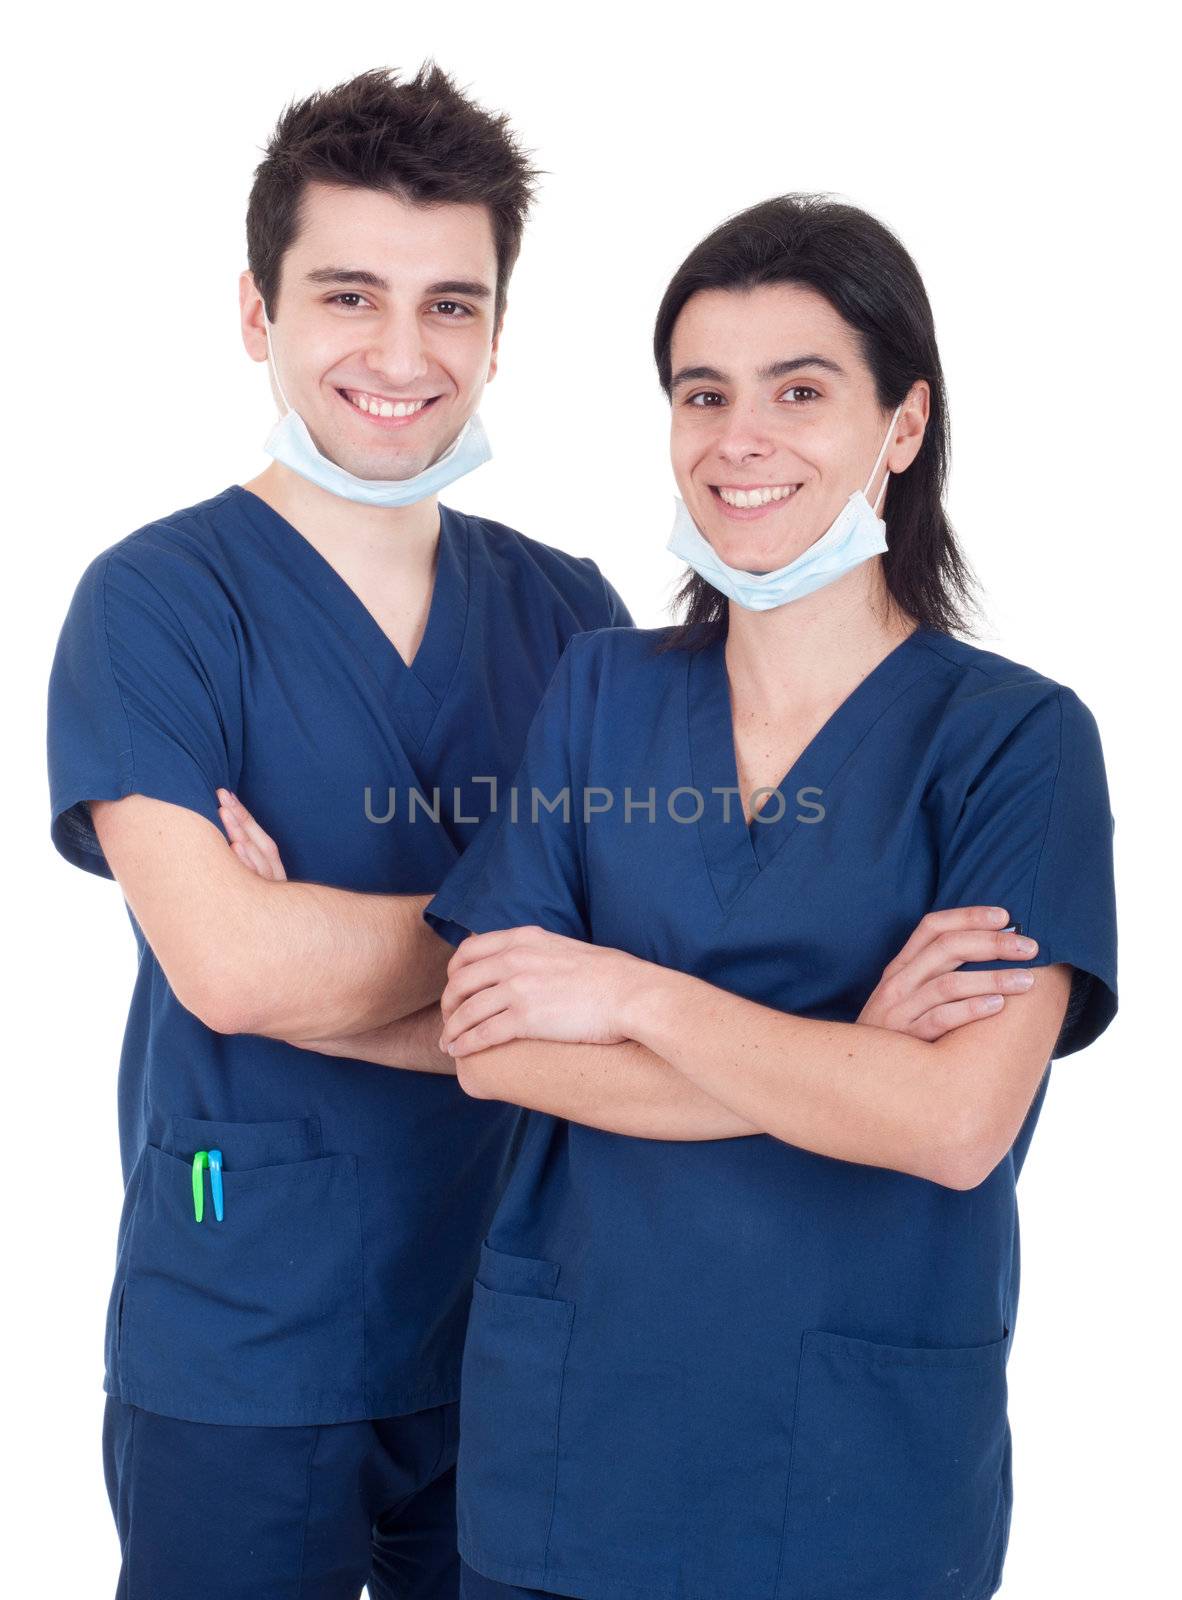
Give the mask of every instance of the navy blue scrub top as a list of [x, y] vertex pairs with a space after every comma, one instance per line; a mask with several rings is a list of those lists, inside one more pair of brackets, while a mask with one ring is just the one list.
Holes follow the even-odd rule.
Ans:
[[[532, 1111], [476, 1275], [461, 1389], [460, 1532], [464, 1560], [492, 1579], [595, 1600], [930, 1600], [980, 1600], [999, 1585], [1013, 1500], [1005, 1370], [1020, 1284], [1015, 1185], [1047, 1086], [1050, 1065], [1015, 1144], [984, 1182], [966, 1193], [895, 1171], [822, 1156], [765, 1135], [691, 1143], [624, 1137]], [[1096, 722], [1073, 691], [1002, 657], [922, 627], [886, 656], [823, 726], [749, 826], [739, 803], [724, 646], [656, 653], [668, 630], [605, 630], [572, 640], [540, 707], [517, 778], [518, 821], [504, 808], [474, 853], [456, 866], [424, 915], [447, 938], [530, 923], [633, 953], [799, 1016], [854, 1022], [884, 969], [928, 910], [978, 903], [1003, 905], [1040, 944], [1033, 966], [1069, 962], [1080, 976], [1055, 1056], [1086, 1047], [1117, 1008], [1111, 813]], [[570, 789], [569, 824], [554, 802]]]
[[[631, 618], [597, 568], [494, 523], [442, 507], [437, 573], [425, 634], [409, 669], [356, 594], [298, 531], [251, 491], [237, 486], [142, 528], [93, 560], [80, 581], [61, 635], [50, 684], [49, 739], [53, 842], [70, 862], [110, 878], [85, 802], [139, 793], [192, 809], [220, 829], [215, 787], [230, 787], [277, 842], [288, 876], [361, 892], [432, 893], [492, 807], [492, 778], [504, 785], [519, 761], [532, 715], [570, 634]], [[140, 956], [119, 1071], [119, 1129], [126, 1194], [106, 1333], [106, 1391], [125, 1402], [182, 1419], [232, 1424], [323, 1424], [403, 1413], [456, 1399], [464, 1325], [479, 1248], [506, 1172], [520, 1112], [465, 1097], [454, 1078], [326, 1057], [260, 1036], [216, 1034], [180, 1005], [132, 916]], [[207, 1177], [204, 1222], [195, 1223], [190, 1163], [198, 1150], [224, 1155], [224, 1221], [214, 1219]]]

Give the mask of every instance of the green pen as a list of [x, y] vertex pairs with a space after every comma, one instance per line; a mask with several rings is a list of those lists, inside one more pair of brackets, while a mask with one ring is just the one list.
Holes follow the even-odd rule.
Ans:
[[204, 1171], [209, 1165], [209, 1156], [207, 1151], [201, 1150], [194, 1155], [192, 1167], [192, 1188], [195, 1219], [199, 1224], [203, 1221], [204, 1205]]

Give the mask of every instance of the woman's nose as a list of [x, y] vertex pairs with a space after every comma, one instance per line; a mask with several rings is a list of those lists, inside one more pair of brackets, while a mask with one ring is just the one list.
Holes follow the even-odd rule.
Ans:
[[716, 441], [716, 446], [719, 456], [728, 462], [735, 463], [764, 456], [772, 452], [773, 445], [765, 427], [761, 426], [758, 414], [752, 409], [736, 407], [727, 412]]

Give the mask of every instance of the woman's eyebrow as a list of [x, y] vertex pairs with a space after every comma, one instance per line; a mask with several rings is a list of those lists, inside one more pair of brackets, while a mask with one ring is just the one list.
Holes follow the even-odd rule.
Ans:
[[840, 376], [845, 376], [844, 369], [832, 359], [816, 354], [810, 354], [773, 363], [759, 370], [757, 377], [762, 381], [770, 381], [790, 374], [805, 367], [820, 368]]
[[[845, 376], [844, 369], [831, 359], [817, 354], [810, 354], [771, 363], [758, 370], [756, 376], [759, 381], [772, 381], [807, 367], [823, 369], [840, 376]], [[681, 368], [672, 380], [671, 387], [690, 381], [707, 381], [726, 382], [726, 375], [716, 369], [706, 366]]]

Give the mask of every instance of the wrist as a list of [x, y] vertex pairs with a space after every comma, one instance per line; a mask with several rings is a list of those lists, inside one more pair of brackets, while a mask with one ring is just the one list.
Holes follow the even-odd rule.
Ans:
[[676, 1009], [676, 993], [685, 975], [639, 958], [631, 957], [621, 1004], [621, 1030], [630, 1038], [658, 1054], [660, 1041], [666, 1037], [670, 1018]]

